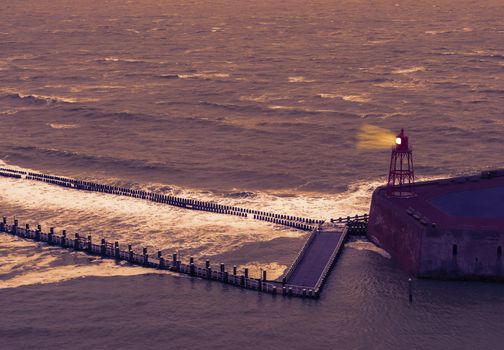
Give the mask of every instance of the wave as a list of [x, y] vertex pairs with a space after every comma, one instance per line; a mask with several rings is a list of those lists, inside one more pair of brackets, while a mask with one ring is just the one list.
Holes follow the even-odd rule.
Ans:
[[[14, 237], [0, 235], [0, 250], [3, 262], [0, 268], [0, 289], [15, 288], [22, 286], [63, 282], [68, 280], [90, 276], [100, 276], [104, 277], [115, 276], [131, 276], [150, 273], [167, 274], [167, 271], [159, 271], [130, 266], [124, 263], [118, 264], [110, 260], [92, 259], [81, 253], [73, 253], [46, 246], [40, 246], [33, 242], [22, 241]], [[66, 259], [74, 261], [81, 260], [78, 264], [73, 263], [67, 264]]]
[[224, 197], [233, 198], [252, 198], [256, 196], [257, 195], [253, 192], [247, 191], [242, 191], [238, 192], [233, 192], [224, 194]]
[[270, 94], [265, 93], [267, 94], [258, 95], [242, 96], [239, 97], [240, 101], [263, 103], [269, 102], [277, 100], [287, 100], [290, 98], [287, 96], [277, 96]]
[[292, 106], [274, 105], [270, 105], [269, 104], [268, 109], [276, 111], [285, 111], [294, 113], [309, 114], [315, 114], [336, 113], [340, 113], [339, 111], [330, 109], [317, 109], [308, 107]]
[[391, 72], [394, 74], [409, 74], [418, 72], [422, 72], [426, 70], [426, 68], [422, 66], [417, 66], [413, 67], [407, 68], [402, 68], [396, 69]]
[[219, 80], [226, 79], [230, 78], [230, 74], [226, 73], [212, 72], [202, 72], [198, 73], [193, 73], [177, 74], [177, 76], [181, 79], [195, 79], [212, 80], [217, 79]]
[[136, 171], [139, 170], [152, 170], [160, 172], [166, 172], [177, 173], [177, 170], [163, 163], [148, 161], [137, 159], [131, 159], [115, 158], [107, 156], [88, 154], [51, 148], [46, 148], [34, 146], [12, 146], [11, 151], [12, 155], [20, 157], [27, 160], [32, 160], [35, 162], [46, 157], [51, 158], [56, 165], [58, 161], [63, 165], [73, 165], [89, 169], [120, 169], [125, 170], [127, 169]]
[[378, 83], [372, 84], [375, 86], [385, 88], [402, 89], [415, 90], [420, 89], [425, 87], [425, 82], [418, 80], [412, 80], [410, 81], [388, 81], [380, 83]]
[[178, 74], [162, 74], [157, 76], [160, 78], [167, 79], [178, 79], [180, 78]]
[[45, 95], [31, 94], [25, 94], [18, 92], [9, 92], [2, 95], [0, 95], [0, 99], [9, 99], [25, 103], [37, 105], [58, 104], [56, 103], [70, 104], [86, 102], [95, 102], [100, 100], [96, 98], [84, 98], [66, 97]]
[[311, 83], [316, 81], [314, 80], [306, 79], [304, 76], [292, 76], [287, 78], [290, 83]]
[[478, 90], [479, 93], [490, 94], [503, 95], [504, 93], [504, 89], [496, 89], [488, 88], [486, 89], [482, 89]]
[[239, 104], [227, 103], [222, 103], [206, 101], [199, 101], [200, 106], [201, 105], [229, 110], [234, 111], [247, 112], [245, 111], [252, 112], [265, 112], [267, 109], [262, 106], [249, 104], [243, 105]]
[[107, 63], [116, 62], [135, 63], [150, 63], [146, 61], [147, 60], [132, 58], [122, 58], [120, 57], [111, 56], [107, 57], [101, 58], [96, 59], [96, 62]]
[[72, 129], [77, 128], [80, 126], [76, 124], [72, 124], [54, 123], [50, 123], [48, 124], [51, 128], [56, 129]]
[[345, 248], [350, 248], [352, 249], [368, 251], [376, 253], [385, 258], [389, 259], [392, 257], [391, 256], [388, 252], [372, 243], [366, 240], [354, 240], [345, 244]]
[[334, 99], [338, 98], [346, 101], [360, 103], [367, 103], [371, 101], [371, 100], [368, 96], [368, 94], [345, 95], [330, 93], [320, 93], [316, 95], [318, 96], [327, 99]]
[[446, 34], [457, 33], [465, 33], [472, 32], [475, 30], [471, 27], [464, 27], [460, 29], [455, 29], [433, 30], [429, 30], [424, 32], [425, 34], [434, 35]]
[[9, 109], [1, 111], [0, 110], [0, 115], [6, 115], [8, 116], [17, 114], [20, 111], [17, 109]]
[[176, 74], [176, 73], [161, 74], [156, 76], [157, 78], [166, 79], [190, 79], [213, 80], [227, 80], [231, 78], [231, 75], [227, 73], [211, 72], [200, 72], [198, 73], [180, 73]]
[[[264, 113], [272, 114], [272, 112], [284, 114], [288, 114], [303, 115], [334, 114], [344, 117], [348, 115], [347, 113], [333, 109], [318, 108], [306, 106], [298, 106], [274, 104], [264, 105], [266, 104], [247, 104], [225, 103], [206, 101], [198, 101], [200, 105], [223, 109], [235, 112]], [[242, 101], [248, 101], [251, 99], [243, 98]], [[265, 98], [258, 101], [266, 101], [269, 99]], [[279, 101], [282, 98], [278, 98]]]

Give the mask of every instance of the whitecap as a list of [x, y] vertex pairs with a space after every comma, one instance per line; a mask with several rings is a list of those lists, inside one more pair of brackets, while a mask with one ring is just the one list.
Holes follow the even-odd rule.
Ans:
[[329, 93], [320, 93], [316, 95], [320, 97], [322, 98], [331, 99], [339, 98], [341, 95], [339, 94]]
[[315, 80], [309, 80], [307, 79], [303, 76], [292, 76], [287, 78], [290, 83], [308, 83], [315, 82]]
[[403, 89], [415, 90], [424, 87], [424, 82], [417, 80], [413, 80], [404, 82], [394, 81], [389, 81], [372, 84], [375, 86], [384, 88]]
[[15, 288], [23, 286], [32, 285], [56, 283], [60, 283], [68, 280], [90, 276], [108, 277], [113, 276], [131, 276], [145, 274], [170, 274], [170, 272], [150, 269], [146, 269], [141, 267], [130, 266], [124, 263], [119, 264], [110, 260], [93, 259], [93, 260], [81, 265], [65, 265], [55, 266], [56, 263], [60, 263], [61, 254], [68, 254], [85, 256], [84, 253], [80, 253], [61, 251], [57, 251], [53, 248], [43, 247], [41, 252], [34, 253], [33, 250], [14, 250], [14, 245], [7, 247], [13, 252], [4, 257], [5, 262], [0, 269], [0, 275], [8, 275], [10, 277], [0, 280], [0, 289]]
[[225, 79], [230, 78], [230, 74], [226, 73], [210, 72], [203, 72], [199, 73], [194, 73], [178, 74], [178, 77], [182, 79], [189, 79], [194, 78], [198, 79], [198, 78], [207, 80], [218, 79]]
[[258, 95], [252, 95], [240, 96], [240, 101], [244, 101], [255, 102], [263, 103], [272, 101], [283, 100], [288, 100], [289, 98], [288, 96], [276, 95], [269, 93], [264, 93], [266, 94]]
[[366, 103], [370, 102], [370, 99], [366, 96], [368, 95], [345, 95], [341, 97], [341, 98], [346, 101], [353, 102], [362, 103]]
[[72, 124], [54, 123], [50, 123], [48, 124], [51, 128], [56, 129], [72, 129], [77, 128], [80, 126], [76, 124]]
[[320, 93], [316, 95], [318, 96], [327, 99], [334, 99], [339, 98], [346, 101], [360, 103], [367, 103], [371, 101], [367, 94], [344, 95], [332, 93]]
[[390, 259], [391, 257], [389, 253], [383, 249], [370, 242], [366, 240], [354, 240], [356, 241], [351, 241], [345, 244], [345, 248], [353, 248], [351, 249], [370, 251], [378, 254], [385, 258]]
[[297, 110], [298, 108], [290, 106], [273, 105], [271, 105], [267, 108], [274, 110]]
[[421, 66], [413, 66], [415, 67], [405, 68], [399, 68], [395, 70], [392, 71], [393, 74], [408, 74], [425, 71], [426, 70], [425, 67]]
[[0, 115], [14, 115], [18, 113], [20, 111], [16, 109], [9, 109], [7, 110], [0, 111]]
[[393, 40], [382, 39], [384, 40], [371, 40], [367, 42], [370, 44], [376, 45], [388, 43], [392, 41]]
[[95, 61], [102, 62], [117, 62], [136, 63], [143, 63], [146, 61], [145, 60], [133, 58], [124, 58], [112, 56], [108, 56], [110, 57], [100, 58]]

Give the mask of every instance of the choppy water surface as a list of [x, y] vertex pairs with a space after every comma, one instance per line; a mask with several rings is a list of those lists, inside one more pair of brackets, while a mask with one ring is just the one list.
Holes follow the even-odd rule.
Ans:
[[[383, 182], [387, 169], [388, 150], [356, 149], [356, 134], [363, 124], [409, 131], [414, 148], [417, 175], [430, 178], [503, 166], [504, 113], [504, 4], [500, 1], [361, 1], [209, 1], [23, 1], [5, 0], [0, 5], [0, 153], [2, 164], [45, 172], [287, 214], [323, 218], [367, 212], [372, 189]], [[118, 345], [135, 350], [141, 344], [166, 348], [203, 344], [210, 348], [268, 348], [317, 349], [326, 348], [499, 349], [503, 340], [503, 285], [416, 281], [414, 305], [407, 304], [407, 277], [386, 255], [366, 241], [350, 241], [319, 301], [286, 300], [163, 273], [158, 274], [3, 236], [0, 240], [0, 348], [107, 348]], [[40, 183], [0, 178], [0, 214], [33, 224], [114, 239], [122, 243], [204, 259], [271, 271], [270, 276], [279, 276], [292, 260], [303, 242], [305, 233], [251, 220], [183, 210], [130, 198], [68, 190]]]

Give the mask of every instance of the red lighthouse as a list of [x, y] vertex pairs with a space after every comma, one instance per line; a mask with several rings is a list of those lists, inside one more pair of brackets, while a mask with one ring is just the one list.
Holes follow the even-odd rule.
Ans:
[[412, 150], [409, 146], [408, 137], [402, 128], [401, 133], [396, 137], [394, 149], [392, 149], [388, 181], [387, 186], [387, 192], [388, 196], [406, 198], [414, 196], [411, 186], [414, 182], [414, 174]]

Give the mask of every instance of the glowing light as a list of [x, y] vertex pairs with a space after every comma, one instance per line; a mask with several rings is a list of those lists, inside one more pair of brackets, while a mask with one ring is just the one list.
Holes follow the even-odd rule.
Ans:
[[397, 145], [401, 145], [402, 141], [403, 140], [399, 137], [397, 137], [395, 141]]
[[357, 143], [356, 145], [357, 149], [387, 149], [394, 145], [396, 141], [396, 134], [390, 130], [372, 125], [368, 124], [364, 124], [360, 129], [357, 135]]

